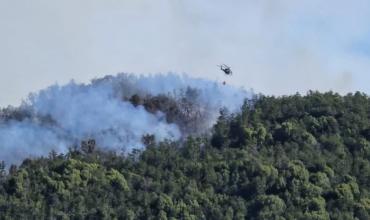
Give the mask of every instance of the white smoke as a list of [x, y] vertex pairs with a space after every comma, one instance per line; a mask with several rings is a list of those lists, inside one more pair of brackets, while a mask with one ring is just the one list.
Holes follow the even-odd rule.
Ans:
[[63, 86], [55, 85], [30, 96], [19, 108], [28, 114], [17, 119], [0, 117], [0, 160], [4, 160], [7, 164], [20, 162], [27, 157], [45, 156], [53, 150], [59, 153], [64, 153], [73, 145], [90, 138], [95, 139], [98, 147], [119, 151], [123, 150], [128, 151], [134, 148], [143, 148], [141, 141], [144, 134], [153, 134], [158, 142], [167, 139], [176, 140], [182, 137], [181, 129], [175, 123], [168, 123], [164, 112], [149, 113], [142, 105], [135, 106], [123, 98], [136, 94], [145, 95], [161, 95], [174, 96], [190, 87], [197, 90], [197, 96], [192, 101], [203, 108], [203, 111], [207, 111], [207, 127], [211, 126], [215, 121], [220, 108], [225, 107], [232, 111], [236, 111], [248, 95], [246, 91], [206, 80], [190, 78], [186, 75], [179, 76], [174, 74], [143, 76], [139, 76], [124, 74], [120, 74], [116, 76], [108, 76], [102, 79], [94, 79], [91, 84], [86, 85], [73, 82]]
[[27, 157], [32, 156], [38, 156], [47, 155], [51, 150], [55, 150], [56, 152], [65, 153], [67, 149], [67, 145], [69, 142], [64, 137], [59, 137], [59, 131], [55, 128], [51, 127], [41, 126], [33, 122], [27, 120], [20, 122], [16, 121], [12, 121], [8, 123], [4, 124], [0, 124], [0, 160], [4, 160], [8, 166], [11, 163], [18, 163]]

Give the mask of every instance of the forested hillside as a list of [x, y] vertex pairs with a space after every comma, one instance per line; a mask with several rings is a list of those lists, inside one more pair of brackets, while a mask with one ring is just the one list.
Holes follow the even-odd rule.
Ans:
[[27, 159], [19, 166], [10, 166], [8, 172], [3, 163], [0, 176], [0, 219], [252, 219], [278, 220], [309, 219], [315, 220], [328, 219], [345, 220], [349, 219], [370, 220], [370, 97], [360, 93], [350, 94], [343, 96], [333, 93], [311, 92], [305, 96], [270, 97], [262, 96], [246, 101], [240, 112], [231, 114], [225, 109], [221, 109], [221, 114], [211, 134], [199, 137], [190, 137], [186, 140], [155, 143], [153, 136], [148, 135], [143, 138], [146, 148], [123, 155], [114, 152], [102, 151], [96, 145], [94, 140], [88, 140], [77, 147], [71, 147], [68, 153], [63, 155], [51, 152], [48, 158]]

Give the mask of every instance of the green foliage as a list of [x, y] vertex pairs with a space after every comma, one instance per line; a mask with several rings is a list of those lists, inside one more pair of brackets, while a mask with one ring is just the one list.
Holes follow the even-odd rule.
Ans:
[[[300, 219], [304, 220], [353, 219], [364, 220], [370, 218], [370, 100], [366, 95], [359, 93], [342, 96], [332, 93], [323, 93], [311, 92], [306, 96], [297, 95], [279, 98], [262, 96], [245, 102], [240, 113], [230, 114], [224, 109], [213, 129], [212, 135], [196, 138], [192, 137], [180, 142], [168, 142], [156, 143], [150, 135], [143, 138], [147, 147], [143, 151], [137, 150], [125, 155], [97, 150], [94, 140], [83, 141], [80, 149], [72, 149], [65, 155], [59, 155], [55, 152], [51, 152], [48, 158], [26, 159], [20, 167], [10, 166], [9, 173], [5, 173], [5, 165], [0, 163], [0, 219], [231, 219], [248, 219], [255, 220], [270, 219], [285, 220]], [[165, 99], [158, 102], [159, 98], [143, 100], [139, 97], [132, 97], [132, 102], [137, 104], [146, 103], [146, 108], [160, 109], [165, 107]]]

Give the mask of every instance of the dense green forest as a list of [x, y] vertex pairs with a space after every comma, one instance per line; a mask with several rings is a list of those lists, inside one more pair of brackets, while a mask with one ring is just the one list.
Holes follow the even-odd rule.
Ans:
[[0, 219], [226, 219], [277, 220], [310, 219], [315, 220], [334, 219], [339, 220], [356, 219], [363, 220], [370, 219], [370, 99], [366, 94], [358, 93], [342, 96], [331, 92], [327, 93], [311, 92], [305, 96], [297, 95], [282, 97], [273, 97], [261, 96], [246, 101], [239, 113], [230, 114], [226, 109], [221, 110], [221, 114], [211, 133], [200, 137], [191, 137], [181, 141], [156, 143], [150, 135], [143, 138], [147, 147], [143, 150], [137, 150], [128, 154], [121, 154], [99, 150], [93, 140], [81, 143], [80, 147], [71, 148], [67, 154], [61, 155], [51, 151], [47, 158], [27, 159], [19, 166], [10, 166], [8, 170], [2, 163], [0, 177]]

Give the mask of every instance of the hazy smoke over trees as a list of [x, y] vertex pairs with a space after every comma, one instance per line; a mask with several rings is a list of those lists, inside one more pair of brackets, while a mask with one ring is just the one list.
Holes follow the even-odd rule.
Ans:
[[143, 148], [142, 139], [143, 135], [154, 135], [155, 140], [159, 141], [167, 139], [176, 140], [188, 135], [206, 132], [214, 122], [217, 117], [220, 108], [226, 107], [231, 111], [236, 111], [249, 94], [244, 90], [222, 85], [216, 82], [172, 74], [148, 76], [137, 76], [125, 74], [120, 74], [116, 76], [109, 76], [99, 79], [92, 80], [90, 84], [77, 84], [73, 81], [63, 86], [55, 85], [31, 95], [18, 108], [10, 107], [0, 110], [0, 160], [4, 160], [8, 163], [17, 163], [26, 157], [46, 155], [53, 150], [59, 153], [66, 152], [69, 147], [77, 145], [83, 140], [95, 138], [97, 146], [101, 148], [120, 151], [129, 151], [134, 148]]

